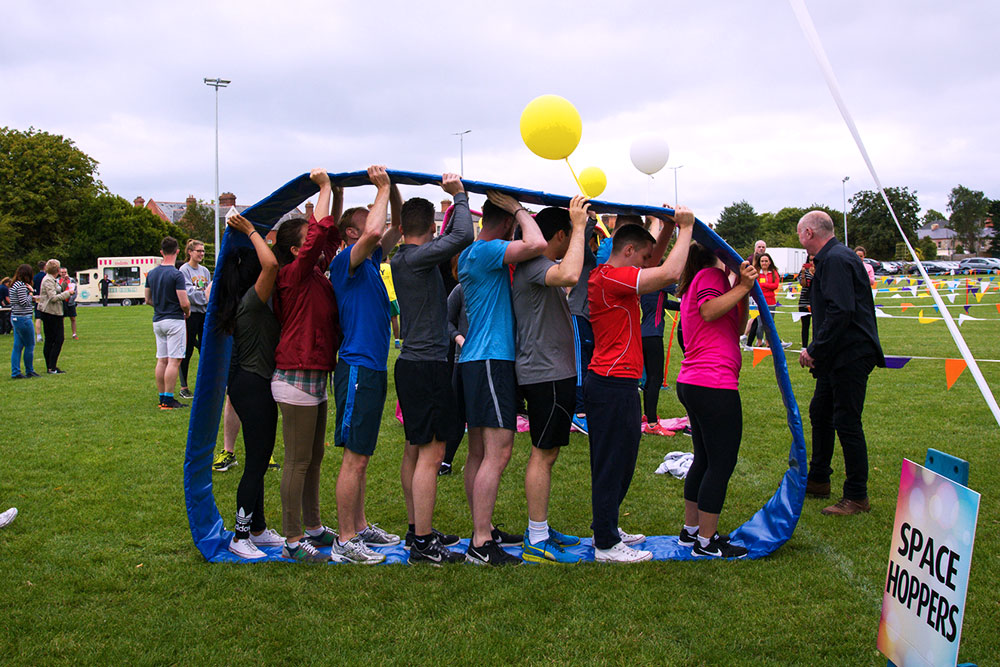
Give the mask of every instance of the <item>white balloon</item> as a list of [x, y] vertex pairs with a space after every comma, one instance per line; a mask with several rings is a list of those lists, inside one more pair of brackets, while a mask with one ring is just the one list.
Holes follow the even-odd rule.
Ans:
[[632, 164], [640, 171], [648, 175], [652, 175], [663, 169], [669, 158], [669, 147], [666, 141], [660, 137], [653, 135], [647, 135], [635, 139], [632, 143], [630, 153]]

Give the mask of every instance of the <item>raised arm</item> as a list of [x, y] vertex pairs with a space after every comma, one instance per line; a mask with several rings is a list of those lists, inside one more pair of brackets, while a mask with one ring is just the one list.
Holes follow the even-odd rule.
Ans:
[[568, 287], [576, 284], [580, 277], [583, 264], [585, 239], [590, 205], [585, 197], [577, 194], [571, 201], [569, 209], [571, 223], [572, 227], [569, 245], [565, 255], [560, 263], [550, 267], [547, 271], [545, 277], [546, 286]]
[[278, 263], [273, 253], [258, 231], [254, 229], [252, 223], [242, 216], [237, 214], [227, 220], [227, 225], [248, 236], [256, 252], [261, 265], [261, 270], [254, 287], [257, 294], [261, 301], [266, 303], [271, 296], [278, 271]]
[[542, 254], [548, 245], [533, 218], [513, 197], [492, 190], [487, 193], [488, 199], [493, 203], [512, 215], [521, 228], [521, 239], [510, 242], [507, 246], [503, 260], [505, 264], [513, 264], [529, 260]]
[[368, 176], [378, 190], [374, 204], [367, 214], [365, 226], [359, 239], [351, 248], [350, 259], [350, 273], [370, 256], [382, 239], [384, 229], [391, 186], [389, 177], [384, 166], [372, 166], [368, 168]]
[[699, 308], [699, 313], [704, 321], [711, 322], [716, 320], [723, 316], [747, 297], [757, 278], [757, 272], [749, 262], [744, 261], [740, 267], [739, 281], [734, 287], [724, 294], [703, 303]]
[[[675, 222], [673, 218], [665, 217], [661, 219], [662, 225], [649, 260], [645, 266], [649, 268], [658, 266], [665, 252], [675, 228]], [[651, 220], [648, 216], [646, 220]]]
[[330, 213], [334, 220], [339, 222], [341, 216], [343, 212], [344, 197], [343, 194], [343, 187], [339, 186], [333, 186], [333, 202], [332, 209]]
[[389, 204], [390, 218], [390, 227], [384, 231], [380, 242], [385, 257], [397, 245], [402, 235], [401, 227], [402, 217], [401, 211], [403, 203], [401, 195], [396, 184], [392, 184], [390, 190]]
[[474, 229], [467, 196], [459, 175], [445, 173], [442, 178], [442, 189], [454, 198], [454, 206], [450, 220], [444, 233], [423, 244], [412, 248], [407, 257], [407, 261], [413, 266], [427, 266], [439, 264], [459, 253], [474, 241]]
[[[654, 268], [645, 268], [640, 272], [638, 290], [640, 295], [656, 291], [678, 280], [686, 262], [691, 241], [694, 221], [695, 217], [691, 209], [681, 206], [675, 212], [674, 219], [678, 228], [678, 235], [673, 248], [664, 263]], [[661, 232], [661, 241], [666, 229]]]
[[332, 192], [332, 188], [329, 176], [325, 169], [319, 168], [313, 168], [310, 173], [310, 180], [317, 184], [320, 188], [319, 193], [314, 211], [314, 217], [318, 220], [322, 219], [330, 215], [330, 205]]

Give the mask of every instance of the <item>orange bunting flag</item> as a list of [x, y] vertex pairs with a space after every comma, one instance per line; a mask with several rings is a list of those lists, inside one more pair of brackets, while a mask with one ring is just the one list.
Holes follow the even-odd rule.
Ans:
[[965, 359], [948, 359], [945, 361], [946, 379], [947, 390], [950, 389], [963, 372], [967, 366]]
[[1000, 312], [1000, 303], [996, 304], [995, 304], [999, 314]]
[[902, 312], [905, 312], [907, 308], [911, 307], [915, 307], [913, 303], [907, 303], [909, 302], [900, 304], [901, 306]]
[[753, 348], [753, 367], [756, 367], [765, 357], [771, 356], [772, 352], [769, 348]]

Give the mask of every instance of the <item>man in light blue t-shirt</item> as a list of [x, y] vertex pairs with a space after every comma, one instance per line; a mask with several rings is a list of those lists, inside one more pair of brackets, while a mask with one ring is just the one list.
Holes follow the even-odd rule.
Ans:
[[[345, 211], [338, 223], [341, 235], [348, 245], [330, 263], [330, 279], [336, 295], [340, 321], [343, 336], [334, 375], [336, 414], [335, 446], [345, 449], [336, 487], [339, 535], [332, 546], [333, 556], [357, 562], [375, 561], [369, 547], [399, 544], [399, 537], [367, 522], [364, 506], [366, 470], [377, 441], [387, 390], [387, 363], [389, 340], [389, 299], [378, 268], [382, 256], [394, 247], [400, 238], [400, 209], [402, 202], [398, 190], [392, 185], [384, 167], [374, 166], [368, 169], [369, 179], [379, 189], [371, 210], [360, 207]], [[393, 224], [386, 229], [386, 212], [391, 199]], [[347, 543], [357, 536], [364, 546], [349, 548]]]
[[[464, 387], [469, 439], [469, 452], [464, 473], [473, 517], [474, 533], [466, 555], [468, 561], [478, 564], [499, 565], [522, 562], [503, 551], [502, 546], [521, 544], [523, 537], [501, 532], [491, 524], [500, 478], [510, 458], [516, 425], [515, 333], [509, 265], [529, 260], [543, 253], [548, 245], [532, 216], [512, 197], [491, 191], [483, 208], [482, 228], [478, 240], [461, 253], [458, 266], [458, 277], [464, 289], [469, 328], [459, 361]], [[522, 239], [510, 241], [515, 224], [520, 225]]]

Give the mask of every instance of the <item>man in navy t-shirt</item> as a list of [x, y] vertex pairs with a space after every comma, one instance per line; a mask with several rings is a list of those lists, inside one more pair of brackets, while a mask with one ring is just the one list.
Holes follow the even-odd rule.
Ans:
[[161, 243], [162, 263], [147, 274], [145, 292], [145, 303], [154, 307], [153, 328], [156, 341], [156, 358], [155, 378], [159, 394], [159, 406], [163, 411], [187, 406], [174, 398], [173, 390], [176, 383], [181, 362], [185, 357], [186, 335], [186, 319], [191, 310], [183, 275], [175, 266], [179, 247], [176, 239], [168, 235]]
[[[511, 456], [516, 422], [515, 333], [509, 266], [541, 255], [547, 247], [545, 239], [531, 215], [512, 197], [491, 191], [483, 208], [482, 229], [478, 239], [460, 254], [458, 276], [464, 290], [469, 329], [459, 360], [465, 397], [469, 439], [469, 452], [465, 468], [466, 489], [471, 489], [469, 500], [473, 516], [474, 533], [466, 555], [467, 560], [475, 564], [498, 565], [521, 560], [502, 551], [501, 546], [521, 544], [521, 536], [504, 534], [493, 526], [492, 519], [500, 478]], [[521, 227], [522, 240], [510, 241], [515, 223]]]
[[[337, 225], [348, 246], [336, 256], [330, 265], [330, 279], [336, 295], [343, 338], [334, 375], [336, 414], [335, 445], [345, 449], [337, 483], [337, 500], [339, 540], [331, 546], [335, 555], [349, 556], [343, 545], [359, 534], [366, 547], [397, 545], [400, 538], [368, 522], [365, 514], [364, 499], [367, 464], [376, 446], [387, 390], [387, 365], [390, 325], [389, 298], [378, 268], [382, 257], [394, 247], [400, 238], [400, 216], [401, 198], [382, 165], [368, 168], [369, 179], [379, 189], [371, 210], [359, 207], [344, 212]], [[386, 212], [391, 197], [392, 203], [392, 226], [386, 230]]]

